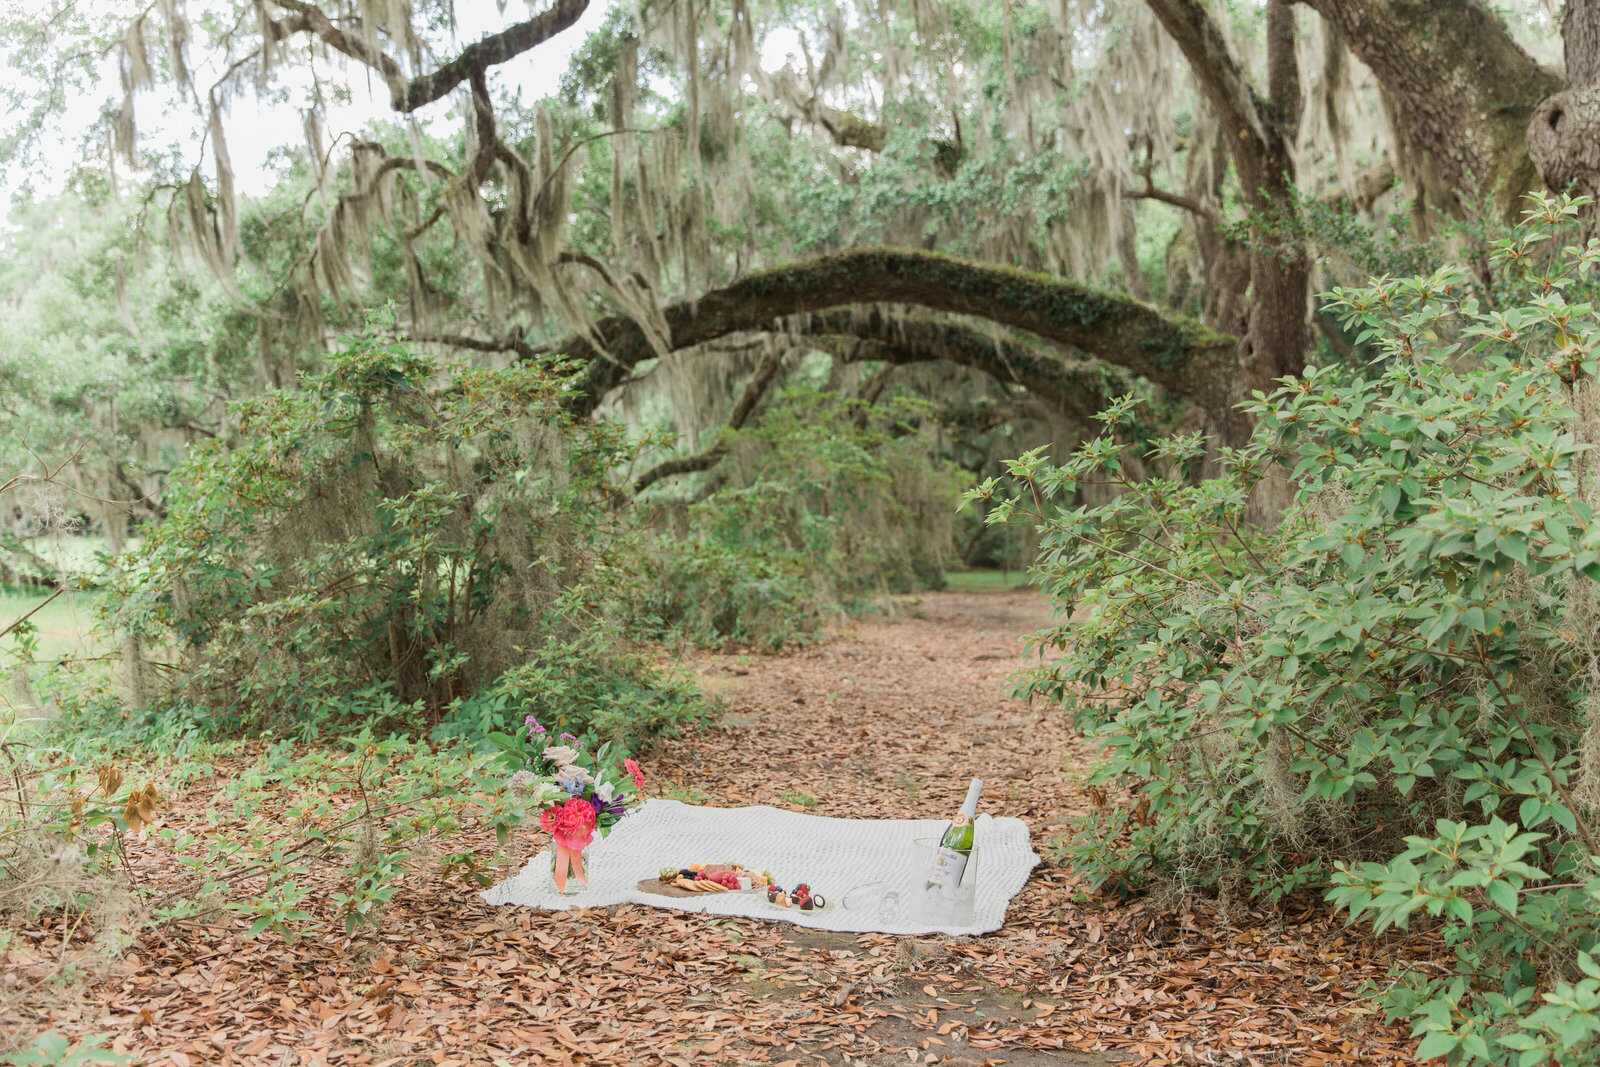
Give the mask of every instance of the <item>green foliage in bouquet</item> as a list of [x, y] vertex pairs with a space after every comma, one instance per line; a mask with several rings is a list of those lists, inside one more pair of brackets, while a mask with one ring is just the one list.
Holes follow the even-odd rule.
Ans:
[[[1106, 432], [1057, 466], [1031, 453], [972, 495], [993, 501], [995, 521], [1031, 522], [1041, 530], [1040, 580], [1061, 606], [1064, 621], [1041, 638], [1061, 655], [1026, 681], [1025, 692], [1057, 699], [1104, 745], [1096, 782], [1128, 788], [1132, 804], [1105, 804], [1067, 850], [1094, 885], [1125, 891], [1160, 878], [1275, 896], [1311, 887], [1379, 929], [1422, 922], [1437, 928], [1457, 956], [1452, 976], [1406, 975], [1383, 995], [1392, 1014], [1411, 1017], [1422, 1055], [1462, 1063], [1591, 1064], [1600, 1053], [1600, 529], [1594, 520], [1600, 458], [1600, 319], [1592, 302], [1600, 245], [1562, 248], [1582, 202], [1550, 199], [1491, 251], [1492, 303], [1469, 272], [1453, 268], [1333, 294], [1332, 303], [1381, 358], [1366, 373], [1315, 368], [1248, 406], [1258, 429], [1244, 448], [1219, 454], [1220, 476], [1195, 480], [1203, 442], [1177, 436], [1144, 454], [1155, 475], [1141, 481], [1126, 475], [1132, 447], [1120, 434], [1131, 400], [1105, 412]], [[1275, 529], [1247, 523], [1252, 494], [1277, 491], [1294, 497]], [[1111, 482], [1120, 494], [1100, 507], [1072, 506], [1080, 486]]]
[[619, 746], [606, 742], [593, 749], [581, 739], [567, 732], [554, 736], [532, 715], [528, 715], [521, 733], [492, 733], [487, 739], [499, 752], [499, 762], [511, 773], [507, 783], [513, 793], [526, 795], [531, 806], [541, 811], [541, 821], [552, 823], [563, 814], [571, 822], [571, 812], [589, 806], [580, 823], [605, 838], [619, 820], [644, 802], [644, 777], [637, 763]]

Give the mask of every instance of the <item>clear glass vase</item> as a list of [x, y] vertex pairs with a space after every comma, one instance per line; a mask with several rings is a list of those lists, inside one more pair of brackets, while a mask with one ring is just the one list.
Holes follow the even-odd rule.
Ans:
[[569, 867], [564, 886], [559, 883], [556, 876], [557, 852], [555, 844], [551, 842], [548, 852], [549, 859], [548, 866], [549, 888], [553, 893], [569, 896], [580, 894], [587, 890], [589, 881], [592, 881], [592, 848], [586, 846], [578, 853], [582, 877], [575, 873]]

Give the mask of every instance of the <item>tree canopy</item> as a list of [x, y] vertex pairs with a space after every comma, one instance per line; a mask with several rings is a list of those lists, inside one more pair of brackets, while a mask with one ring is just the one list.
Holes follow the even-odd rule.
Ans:
[[[25, 168], [77, 93], [106, 93], [71, 180], [93, 206], [95, 244], [73, 252], [116, 301], [101, 342], [135, 367], [195, 345], [208, 351], [184, 370], [226, 397], [291, 383], [373, 308], [394, 304], [395, 331], [437, 351], [493, 361], [560, 351], [596, 361], [587, 407], [635, 389], [701, 394], [708, 403], [672, 416], [693, 435], [725, 418], [738, 389], [695, 387], [753, 373], [749, 350], [709, 345], [731, 334], [776, 336], [801, 349], [816, 332], [794, 316], [835, 311], [828, 336], [870, 345], [891, 364], [915, 359], [881, 324], [893, 318], [907, 338], [971, 328], [1067, 368], [1093, 360], [1142, 377], [1191, 406], [1222, 442], [1248, 433], [1233, 405], [1301, 364], [1320, 333], [1344, 345], [1309, 294], [1380, 267], [1338, 228], [1369, 228], [1406, 206], [1418, 236], [1473, 219], [1509, 218], [1541, 168], [1569, 183], [1578, 155], [1528, 145], [1528, 119], [1564, 88], [1555, 20], [1540, 6], [1499, 14], [1473, 3], [1136, 3], [764, 4], [748, 0], [618, 3], [577, 51], [555, 97], [526, 100], [510, 62], [541, 50], [585, 14], [585, 0], [501, 9], [484, 37], [464, 40], [455, 3], [162, 0], [152, 6], [76, 5], [7, 21], [4, 44], [17, 71], [5, 158]], [[264, 194], [240, 196], [232, 162], [230, 108], [252, 96], [303, 113], [306, 143], [277, 155], [279, 182]], [[192, 271], [181, 287], [227, 327], [202, 341], [192, 323], [161, 337], [166, 264]], [[225, 434], [225, 414], [200, 391], [167, 404], [161, 430]], [[364, 89], [389, 102], [390, 118], [334, 130], [328, 115]], [[964, 359], [1020, 395], [1040, 376], [968, 350]], [[1060, 394], [1041, 398], [1066, 424], [1078, 421]], [[68, 208], [36, 202], [34, 220]]]

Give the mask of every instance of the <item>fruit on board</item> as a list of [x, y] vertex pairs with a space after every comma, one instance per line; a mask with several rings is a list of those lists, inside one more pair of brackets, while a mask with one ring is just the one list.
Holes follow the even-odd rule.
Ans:
[[721, 886], [733, 890], [744, 888], [740, 879], [747, 880], [750, 888], [758, 888], [772, 885], [770, 872], [752, 869], [739, 864], [718, 864], [694, 863], [678, 869], [662, 868], [660, 874], [662, 881], [670, 881], [680, 877], [689, 880], [710, 880]]

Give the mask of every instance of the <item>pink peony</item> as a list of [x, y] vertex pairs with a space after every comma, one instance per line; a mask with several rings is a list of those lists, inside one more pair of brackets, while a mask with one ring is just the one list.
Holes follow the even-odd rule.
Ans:
[[595, 812], [592, 803], [575, 796], [563, 804], [555, 805], [544, 810], [540, 817], [540, 825], [550, 833], [558, 845], [579, 852], [591, 842], [595, 826]]
[[636, 788], [642, 789], [645, 783], [644, 777], [636, 761], [631, 758], [627, 758], [624, 762], [625, 768], [632, 777]]

